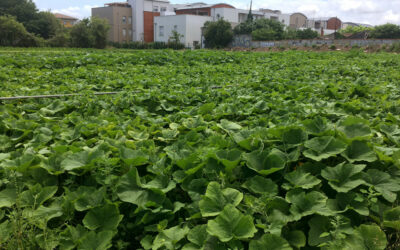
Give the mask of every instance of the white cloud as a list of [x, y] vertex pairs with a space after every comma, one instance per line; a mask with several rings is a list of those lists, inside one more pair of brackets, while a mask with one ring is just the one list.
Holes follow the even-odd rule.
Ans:
[[61, 9], [55, 9], [50, 11], [54, 13], [59, 13], [74, 17], [81, 19], [85, 18], [86, 17], [90, 17], [91, 15], [91, 9], [99, 6], [97, 5], [85, 5], [82, 7], [75, 6]]
[[391, 10], [387, 11], [384, 15], [384, 18], [383, 16], [384, 21], [392, 23], [400, 23], [400, 13], [394, 13], [393, 10]]
[[[359, 22], [377, 25], [389, 22], [400, 24], [400, 0], [300, 0], [253, 0], [253, 9], [266, 8], [280, 10], [284, 13], [302, 12], [311, 18], [324, 17], [337, 17], [344, 21]], [[100, 6], [109, 1], [103, 0], [90, 0], [80, 1], [76, 0], [64, 1], [34, 0], [41, 9], [50, 9], [46, 6], [58, 5], [52, 11], [74, 16], [80, 18], [91, 16], [91, 8]], [[250, 5], [250, 0], [202, 0], [202, 2], [213, 3], [225, 2], [242, 9], [248, 9]], [[198, 0], [169, 0], [173, 3], [177, 3], [198, 2]]]

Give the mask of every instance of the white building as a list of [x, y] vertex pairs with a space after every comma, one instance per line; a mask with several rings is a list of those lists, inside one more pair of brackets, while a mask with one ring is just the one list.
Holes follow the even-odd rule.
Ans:
[[214, 19], [209, 16], [183, 15], [174, 15], [172, 16], [163, 16], [155, 17], [154, 23], [155, 29], [154, 40], [158, 42], [168, 42], [174, 30], [178, 32], [182, 37], [180, 41], [187, 47], [191, 48], [202, 45], [202, 28], [207, 21], [211, 21]]

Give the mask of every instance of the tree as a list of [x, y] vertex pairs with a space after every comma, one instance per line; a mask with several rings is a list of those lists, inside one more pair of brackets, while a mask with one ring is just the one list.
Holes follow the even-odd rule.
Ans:
[[399, 39], [400, 37], [400, 26], [393, 24], [387, 24], [383, 25], [377, 26], [372, 30], [371, 34], [371, 38], [384, 39]]
[[0, 16], [0, 46], [18, 46], [22, 47], [39, 46], [41, 45], [42, 41], [36, 37], [32, 34], [28, 32], [22, 24], [16, 21], [15, 17], [5, 16]]
[[251, 34], [254, 28], [254, 24], [253, 20], [249, 19], [245, 20], [247, 21], [241, 23], [234, 28], [234, 34], [238, 35]]
[[107, 43], [107, 33], [109, 29], [108, 25], [107, 20], [94, 17], [90, 19], [84, 19], [79, 23], [73, 26], [70, 33], [71, 39], [71, 44], [73, 47], [88, 48], [105, 48]]
[[339, 32], [339, 33], [344, 34], [354, 34], [359, 33], [365, 31], [369, 31], [369, 32], [373, 30], [373, 28], [372, 27], [356, 26], [349, 26], [344, 29], [341, 29]]
[[246, 20], [248, 21], [242, 23], [235, 27], [234, 32], [236, 34], [251, 34], [254, 40], [281, 40], [285, 38], [284, 25], [278, 21], [264, 18], [253, 21]]
[[94, 38], [91, 32], [90, 31], [90, 20], [86, 18], [80, 22], [72, 27], [70, 32], [71, 40], [71, 46], [81, 48], [91, 48], [94, 43]]
[[[26, 27], [28, 26], [29, 22], [30, 22], [37, 19], [37, 13], [38, 11], [35, 4], [32, 0], [1, 0], [0, 3], [0, 15], [10, 15], [16, 17], [16, 20], [21, 23]], [[30, 32], [32, 30], [28, 29], [26, 29]]]
[[94, 41], [93, 47], [100, 49], [102, 49], [106, 47], [107, 43], [107, 36], [109, 29], [110, 28], [107, 20], [95, 17], [92, 17], [90, 23], [90, 31], [93, 37]]
[[209, 21], [205, 23], [204, 30], [205, 46], [208, 48], [222, 48], [228, 46], [231, 41], [232, 41], [233, 37], [233, 33], [232, 28], [230, 23], [222, 19], [219, 20], [215, 22], [211, 22]]
[[185, 36], [181, 34], [175, 30], [173, 30], [171, 36], [169, 38], [169, 43], [175, 43], [177, 44], [182, 42], [180, 41], [182, 37], [183, 38]]
[[302, 30], [297, 30], [296, 33], [296, 38], [299, 39], [314, 39], [318, 37], [319, 36], [318, 32], [315, 31], [309, 28]]
[[254, 40], [280, 40], [284, 39], [284, 25], [281, 23], [277, 21], [263, 18], [264, 19], [259, 19], [254, 22], [253, 27], [252, 36]]
[[36, 19], [31, 20], [30, 22], [25, 25], [25, 26], [30, 32], [40, 36], [45, 39], [48, 39], [54, 36], [62, 27], [60, 23], [57, 19], [52, 13], [48, 12], [40, 12], [36, 14]]

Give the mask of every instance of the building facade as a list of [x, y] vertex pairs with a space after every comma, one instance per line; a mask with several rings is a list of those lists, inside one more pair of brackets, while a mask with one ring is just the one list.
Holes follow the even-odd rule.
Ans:
[[307, 26], [307, 16], [301, 13], [294, 13], [290, 15], [290, 22], [289, 27], [293, 29], [297, 29], [306, 28]]
[[78, 22], [78, 19], [73, 17], [58, 13], [55, 13], [54, 16], [60, 21], [61, 25], [66, 28], [70, 28]]
[[127, 3], [111, 3], [107, 4], [103, 7], [96, 8], [92, 8], [92, 16], [107, 19], [110, 26], [110, 29], [108, 35], [108, 40], [114, 42], [123, 43], [132, 41], [132, 26], [133, 22], [132, 15], [132, 10], [131, 6]]
[[154, 22], [155, 29], [154, 36], [154, 40], [158, 42], [168, 42], [170, 39], [174, 31], [178, 32], [181, 36], [180, 42], [184, 44], [187, 47], [193, 48], [198, 46], [202, 46], [202, 34], [201, 30], [204, 25], [207, 21], [211, 21], [214, 19], [209, 16], [185, 15], [172, 15], [170, 16], [163, 16], [155, 17]]

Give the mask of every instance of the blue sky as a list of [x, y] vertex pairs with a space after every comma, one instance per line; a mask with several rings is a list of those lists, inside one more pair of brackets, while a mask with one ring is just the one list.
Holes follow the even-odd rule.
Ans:
[[[253, 0], [254, 9], [263, 8], [278, 9], [285, 13], [302, 12], [311, 18], [333, 16], [337, 16], [344, 21], [361, 22], [375, 25], [389, 22], [392, 23], [400, 24], [400, 0], [283, 0]], [[113, 1], [103, 0], [64, 0], [60, 1], [54, 0], [34, 0], [37, 6], [41, 10], [49, 10], [56, 12], [81, 18], [90, 16], [92, 7], [98, 7]], [[248, 9], [250, 0], [232, 0], [225, 2], [233, 5], [238, 8]], [[169, 0], [173, 3], [179, 3], [196, 2], [217, 3], [224, 2], [223, 0]], [[125, 1], [123, 0], [115, 0], [118, 1]]]

